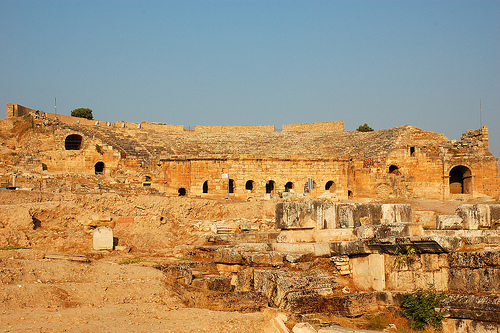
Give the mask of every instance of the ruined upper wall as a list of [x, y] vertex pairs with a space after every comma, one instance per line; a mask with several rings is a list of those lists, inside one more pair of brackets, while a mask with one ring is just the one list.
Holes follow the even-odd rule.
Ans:
[[324, 122], [308, 123], [296, 124], [282, 125], [282, 131], [307, 132], [313, 131], [330, 132], [344, 132], [344, 121], [332, 121], [330, 122]]
[[30, 112], [34, 112], [37, 110], [30, 109], [20, 105], [11, 103], [7, 103], [6, 106], [6, 118], [8, 119], [14, 117], [21, 117], [26, 115], [30, 113]]
[[257, 125], [255, 126], [195, 126], [194, 129], [195, 132], [204, 133], [233, 133], [254, 132], [275, 132], [275, 125]]
[[483, 128], [473, 130], [469, 130], [462, 134], [461, 139], [461, 144], [468, 145], [466, 144], [473, 145], [478, 142], [482, 142], [485, 149], [489, 150], [489, 140], [488, 127], [486, 126], [481, 127]]

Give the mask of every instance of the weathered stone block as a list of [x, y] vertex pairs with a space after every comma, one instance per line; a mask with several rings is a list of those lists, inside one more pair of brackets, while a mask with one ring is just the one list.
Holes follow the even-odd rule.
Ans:
[[436, 216], [436, 229], [441, 230], [459, 230], [464, 229], [464, 222], [462, 218], [460, 216], [456, 215], [440, 215]]
[[244, 264], [245, 262], [241, 255], [241, 253], [237, 250], [230, 248], [218, 248], [215, 252], [213, 258], [214, 262], [218, 263], [229, 264]]
[[241, 292], [246, 292], [253, 291], [254, 289], [254, 268], [248, 267], [250, 268], [246, 268], [240, 269], [237, 273], [237, 278], [236, 291]]
[[382, 208], [382, 213], [381, 222], [382, 224], [397, 223], [405, 222], [412, 223], [411, 205], [407, 204], [383, 204], [381, 210]]
[[176, 284], [178, 283], [182, 284], [187, 285], [191, 284], [193, 277], [191, 268], [189, 266], [177, 265], [170, 265], [159, 268], [163, 271], [167, 278], [168, 283], [172, 284]]
[[94, 230], [93, 239], [93, 246], [94, 250], [112, 250], [113, 248], [113, 229], [112, 229], [108, 227], [99, 227]]
[[199, 289], [215, 291], [222, 292], [228, 292], [232, 290], [231, 281], [231, 277], [227, 277], [215, 275], [204, 276], [204, 277], [200, 279], [194, 279], [191, 284], [191, 286]]

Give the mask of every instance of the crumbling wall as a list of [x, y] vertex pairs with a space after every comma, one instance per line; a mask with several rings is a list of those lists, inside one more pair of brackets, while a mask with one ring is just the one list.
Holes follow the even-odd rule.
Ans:
[[308, 132], [312, 131], [333, 132], [344, 132], [344, 121], [332, 121], [330, 122], [322, 122], [310, 123], [294, 124], [282, 125], [282, 131], [290, 131], [303, 132], [301, 131]]
[[194, 126], [194, 131], [201, 133], [220, 133], [241, 132], [275, 132], [275, 125], [256, 125], [252, 126], [248, 125], [246, 126]]

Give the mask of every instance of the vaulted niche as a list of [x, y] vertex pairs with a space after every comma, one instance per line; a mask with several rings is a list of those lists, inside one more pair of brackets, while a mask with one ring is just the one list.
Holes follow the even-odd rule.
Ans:
[[70, 134], [72, 135], [68, 135], [65, 140], [65, 149], [68, 150], [78, 150], [82, 149], [82, 144], [83, 140], [82, 136], [81, 136], [77, 134]]
[[203, 183], [203, 188], [202, 186], [203, 193], [208, 193], [208, 180]]
[[325, 190], [326, 190], [332, 193], [335, 192], [336, 192], [336, 184], [332, 181], [328, 181], [325, 185]]
[[395, 165], [391, 165], [388, 172], [391, 174], [399, 175], [401, 174], [399, 170], [399, 167]]
[[275, 182], [273, 180], [269, 180], [266, 184], [266, 193], [268, 193], [268, 194], [273, 192], [275, 188]]
[[456, 166], [450, 170], [449, 177], [449, 185], [451, 194], [472, 194], [472, 175], [471, 171], [468, 167], [460, 165], [461, 166]]
[[253, 192], [254, 188], [254, 181], [252, 180], [248, 180], [245, 185], [245, 189], [249, 191]]
[[103, 162], [97, 162], [94, 167], [95, 171], [96, 176], [97, 175], [101, 175], [104, 174], [104, 170], [105, 166]]
[[178, 196], [186, 196], [187, 191], [186, 190], [185, 188], [179, 188], [178, 191]]
[[291, 192], [289, 191], [293, 190], [293, 183], [291, 182], [287, 182], [285, 185], [285, 192]]

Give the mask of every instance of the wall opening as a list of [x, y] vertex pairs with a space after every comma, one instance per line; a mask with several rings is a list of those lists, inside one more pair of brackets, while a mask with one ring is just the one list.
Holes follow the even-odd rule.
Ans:
[[398, 166], [394, 165], [391, 165], [388, 172], [391, 174], [400, 175], [401, 173]]
[[234, 193], [235, 187], [235, 183], [233, 179], [229, 179], [228, 188], [228, 193]]
[[413, 156], [411, 157], [415, 156], [415, 147], [410, 147], [410, 156]]
[[266, 183], [266, 193], [268, 193], [268, 194], [273, 192], [275, 188], [275, 182], [272, 180], [271, 180]]
[[83, 140], [82, 136], [77, 134], [70, 134], [72, 135], [68, 135], [65, 140], [65, 149], [68, 150], [79, 150], [82, 148], [82, 144]]
[[48, 169], [46, 164], [42, 163], [42, 171], [47, 171]]
[[143, 181], [147, 182], [150, 182], [151, 180], [151, 176], [147, 176], [147, 174], [144, 179], [146, 179]]
[[325, 190], [330, 192], [333, 193], [336, 191], [336, 184], [332, 181], [331, 180], [329, 181], [325, 184]]
[[186, 189], [184, 188], [179, 188], [178, 191], [178, 196], [185, 196], [186, 194]]
[[94, 167], [95, 171], [95, 174], [98, 175], [102, 175], [104, 174], [104, 170], [105, 166], [103, 162], [97, 162]]
[[467, 167], [460, 165], [461, 166], [456, 166], [451, 169], [449, 175], [449, 185], [451, 194], [472, 194], [472, 175], [471, 170]]
[[353, 192], [350, 190], [348, 190], [348, 197], [350, 200], [353, 196]]
[[203, 185], [203, 193], [208, 193], [208, 180], [204, 182]]
[[293, 183], [291, 182], [287, 182], [285, 185], [284, 191], [287, 192], [291, 192], [289, 191], [293, 190]]
[[248, 180], [245, 184], [245, 189], [249, 191], [253, 192], [254, 188], [254, 181], [252, 180]]

